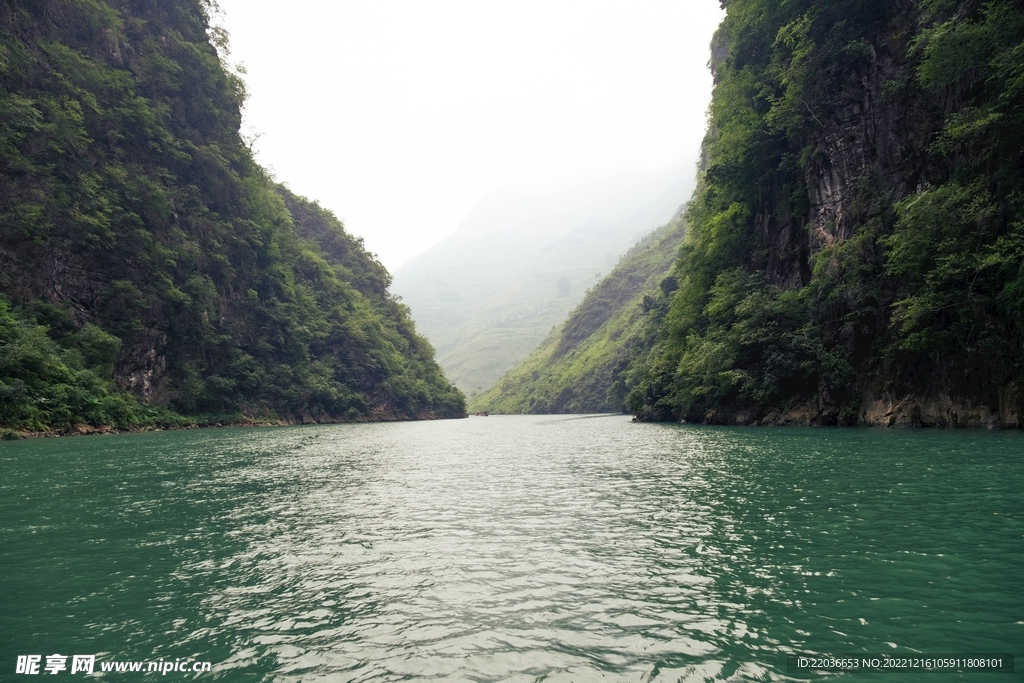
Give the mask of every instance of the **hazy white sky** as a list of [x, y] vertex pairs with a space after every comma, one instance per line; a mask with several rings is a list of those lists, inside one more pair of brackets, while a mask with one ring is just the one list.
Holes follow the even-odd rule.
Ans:
[[696, 158], [712, 84], [707, 66], [710, 36], [724, 14], [716, 0], [521, 0], [511, 1], [465, 0], [218, 0], [222, 13], [217, 21], [231, 33], [232, 61], [244, 63], [250, 96], [246, 111], [247, 131], [258, 133], [258, 159], [289, 187], [334, 211], [391, 270], [450, 234], [484, 195], [517, 187], [548, 188], [626, 171], [653, 170]]

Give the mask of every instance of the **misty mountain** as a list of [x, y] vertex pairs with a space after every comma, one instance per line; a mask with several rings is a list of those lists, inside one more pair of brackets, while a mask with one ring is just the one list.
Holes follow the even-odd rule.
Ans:
[[410, 308], [419, 332], [431, 340], [445, 374], [463, 391], [475, 394], [488, 388], [536, 348], [616, 263], [629, 247], [654, 228], [669, 220], [692, 191], [694, 173], [690, 164], [681, 164], [660, 172], [622, 175], [542, 193], [505, 193], [482, 200], [453, 235], [395, 271], [393, 289]]
[[677, 284], [671, 273], [686, 232], [685, 222], [680, 214], [674, 220], [645, 237], [627, 252], [608, 276], [591, 289], [575, 310], [518, 366], [470, 402], [470, 409], [508, 414], [529, 413], [600, 413], [625, 411], [627, 390], [635, 383], [636, 375], [656, 337], [656, 326], [651, 323], [660, 313], [655, 308]]

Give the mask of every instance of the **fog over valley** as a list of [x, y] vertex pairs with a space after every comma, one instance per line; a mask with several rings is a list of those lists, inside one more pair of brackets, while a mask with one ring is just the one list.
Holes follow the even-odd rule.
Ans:
[[485, 390], [525, 357], [613, 266], [630, 246], [653, 229], [669, 221], [694, 189], [696, 158], [655, 173], [622, 174], [545, 193], [500, 193], [483, 200], [459, 227], [457, 232], [395, 271], [392, 289], [409, 305], [419, 331], [431, 341], [446, 375], [469, 396]]

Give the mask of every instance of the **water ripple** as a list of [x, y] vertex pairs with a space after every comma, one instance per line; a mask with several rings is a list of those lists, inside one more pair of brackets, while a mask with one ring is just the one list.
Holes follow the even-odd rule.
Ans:
[[[448, 422], [246, 430], [104, 441], [109, 451], [89, 463], [66, 454], [84, 484], [76, 513], [44, 495], [58, 524], [32, 506], [8, 502], [4, 509], [5, 560], [19, 586], [89, 616], [77, 626], [99, 651], [135, 648], [218, 661], [211, 680], [324, 681], [572, 681], [785, 680], [785, 652], [1012, 651], [1023, 639], [1019, 577], [1024, 575], [1024, 500], [1020, 491], [1022, 435], [854, 430], [753, 430], [633, 424], [621, 416], [585, 418], [499, 417]], [[89, 564], [64, 567], [74, 584], [62, 593], [33, 586], [30, 535], [72, 533], [71, 525], [110, 555], [91, 557], [109, 573], [91, 578]], [[25, 473], [41, 451], [23, 448], [10, 458], [15, 474], [4, 493], [39, 497]], [[39, 611], [37, 633], [60, 633], [54, 619]], [[108, 460], [116, 465], [101, 487], [91, 472]], [[14, 621], [4, 621], [2, 634], [15, 634]], [[121, 604], [120, 618], [100, 605]], [[134, 613], [126, 600], [142, 597]]]

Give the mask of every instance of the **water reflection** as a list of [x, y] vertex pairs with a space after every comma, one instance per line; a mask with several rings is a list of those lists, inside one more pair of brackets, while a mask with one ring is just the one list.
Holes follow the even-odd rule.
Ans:
[[[935, 642], [919, 635], [930, 616], [922, 602], [937, 596], [927, 580], [953, 567], [939, 567], [921, 544], [949, 542], [948, 502], [926, 486], [926, 475], [895, 464], [879, 483], [856, 442], [872, 433], [743, 431], [628, 424], [620, 417], [598, 419], [502, 418], [456, 423], [326, 429], [236, 475], [258, 483], [263, 491], [235, 514], [247, 550], [232, 558], [233, 585], [207, 599], [210, 615], [252, 645], [234, 654], [228, 666], [271, 668], [284, 680], [334, 675], [338, 680], [403, 680], [411, 677], [489, 680], [581, 679], [666, 680], [704, 676], [720, 679], [777, 676], [780, 651], [875, 651], [889, 643], [919, 649]], [[1020, 570], [1020, 554], [999, 555]]]

